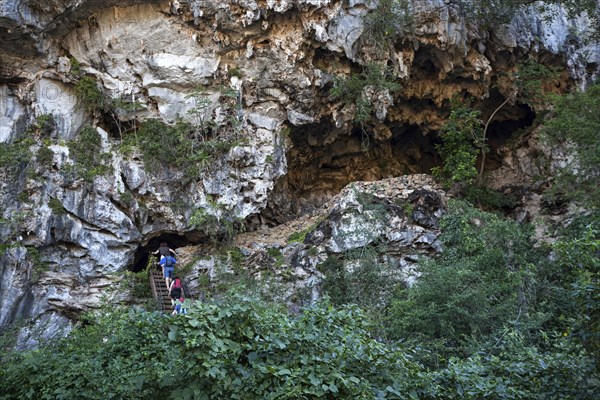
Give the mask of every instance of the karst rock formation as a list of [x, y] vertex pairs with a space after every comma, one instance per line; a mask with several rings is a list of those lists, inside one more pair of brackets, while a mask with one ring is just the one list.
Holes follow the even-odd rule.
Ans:
[[[575, 87], [585, 87], [598, 74], [600, 47], [578, 37], [588, 22], [584, 16], [573, 20], [558, 6], [550, 8], [551, 19], [532, 7], [520, 11], [508, 22], [489, 26], [465, 17], [455, 2], [436, 0], [410, 2], [411, 10], [383, 9], [391, 1], [349, 0], [104, 0], [12, 0], [0, 2], [0, 144], [21, 145], [26, 154], [1, 172], [0, 326], [6, 328], [20, 321], [29, 322], [20, 329], [21, 345], [33, 345], [36, 334], [49, 337], [68, 330], [79, 315], [108, 301], [134, 301], [127, 291], [118, 289], [120, 272], [142, 270], [161, 240], [178, 248], [183, 262], [191, 265], [190, 288], [203, 272], [213, 274], [219, 259], [207, 252], [225, 238], [245, 255], [243, 267], [288, 285], [288, 300], [298, 287], [313, 288], [320, 275], [316, 266], [330, 255], [376, 243], [387, 243], [388, 254], [382, 262], [408, 276], [417, 256], [439, 251], [437, 220], [444, 214], [448, 194], [427, 174], [441, 162], [435, 146], [455, 95], [471, 96], [487, 117], [512, 95], [518, 60], [529, 59], [560, 70], [558, 78], [545, 82], [548, 90], [561, 94]], [[513, 211], [517, 219], [535, 211], [535, 178], [562, 161], [559, 150], [544, 148], [533, 134], [510, 141], [518, 130], [530, 127], [537, 115], [535, 108], [512, 98], [497, 114], [489, 127], [489, 152], [485, 167], [492, 188], [521, 192], [521, 207]], [[186, 122], [196, 128], [194, 144], [210, 143], [206, 159], [190, 158], [177, 163], [149, 163], [147, 149], [127, 145], [147, 121], [156, 121], [157, 132]], [[370, 81], [353, 93], [354, 100], [331, 92], [337, 81], [355, 76], [393, 81], [394, 86]], [[99, 138], [87, 154], [82, 132], [91, 131]], [[362, 99], [369, 104], [370, 118], [358, 119]], [[306, 231], [302, 241], [291, 243], [287, 239], [293, 231]], [[77, 151], [103, 165], [97, 172]], [[242, 226], [245, 232], [238, 237], [230, 232]], [[83, 83], [93, 83], [95, 90], [85, 92]], [[551, 163], [535, 162], [543, 154]]]

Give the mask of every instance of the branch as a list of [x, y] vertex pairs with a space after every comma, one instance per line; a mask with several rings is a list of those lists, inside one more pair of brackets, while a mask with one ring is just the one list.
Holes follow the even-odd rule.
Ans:
[[485, 142], [488, 128], [490, 123], [499, 110], [516, 94], [516, 92], [512, 95], [508, 96], [504, 102], [499, 106], [493, 112], [488, 119], [485, 125], [482, 137], [482, 143], [481, 150], [482, 156], [479, 174], [478, 179], [478, 183], [481, 183], [483, 175], [484, 166], [485, 160]]

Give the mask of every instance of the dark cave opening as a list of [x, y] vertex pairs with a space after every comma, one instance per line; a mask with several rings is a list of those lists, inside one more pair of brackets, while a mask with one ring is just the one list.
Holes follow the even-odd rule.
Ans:
[[[365, 125], [364, 130], [356, 125], [351, 129], [336, 127], [331, 119], [325, 118], [317, 123], [301, 126], [291, 127], [289, 137], [293, 144], [287, 152], [288, 174], [280, 179], [269, 196], [268, 205], [259, 217], [263, 224], [274, 225], [288, 221], [302, 214], [313, 212], [338, 193], [348, 184], [355, 181], [373, 181], [410, 174], [431, 173], [432, 168], [441, 165], [442, 161], [435, 146], [441, 142], [439, 132], [426, 130], [422, 126], [401, 121], [386, 121], [382, 124]], [[505, 105], [490, 123], [487, 134], [487, 141], [489, 148], [486, 159], [485, 171], [491, 171], [501, 166], [502, 156], [498, 149], [532, 126], [536, 117], [535, 112], [525, 104]], [[504, 100], [499, 93], [495, 93], [485, 103], [478, 105], [485, 110], [483, 117], [484, 121]]]
[[293, 144], [287, 152], [288, 174], [279, 180], [269, 197], [268, 204], [260, 217], [262, 223], [275, 225], [316, 210], [338, 193], [349, 183], [357, 181], [373, 181], [416, 173], [429, 173], [431, 168], [439, 163], [434, 145], [435, 135], [426, 134], [416, 125], [394, 122], [376, 125], [355, 126], [351, 129], [337, 128], [331, 120], [325, 118], [318, 123], [291, 128], [289, 136]]
[[150, 239], [147, 244], [140, 246], [137, 250], [134, 256], [134, 260], [130, 270], [133, 272], [140, 272], [146, 269], [150, 253], [157, 250], [161, 242], [166, 242], [174, 251], [178, 248], [193, 244], [188, 235], [183, 235], [176, 233], [163, 232], [159, 235]]
[[500, 167], [501, 163], [500, 154], [497, 150], [511, 141], [532, 127], [536, 118], [536, 114], [527, 104], [518, 104], [513, 106], [507, 107], [505, 113], [498, 116], [490, 122], [486, 136], [486, 142], [489, 147], [488, 155], [486, 159], [485, 171], [490, 171]]

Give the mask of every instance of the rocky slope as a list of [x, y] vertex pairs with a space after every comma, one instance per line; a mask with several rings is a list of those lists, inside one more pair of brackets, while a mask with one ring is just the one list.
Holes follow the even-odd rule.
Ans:
[[[22, 319], [31, 319], [46, 336], [67, 329], [80, 312], [98, 306], [107, 295], [126, 299], [126, 294], [110, 291], [120, 271], [140, 271], [160, 240], [172, 243], [197, 275], [223, 262], [207, 254], [213, 238], [222, 239], [243, 224], [247, 233], [234, 241], [245, 255], [245, 267], [291, 277], [287, 299], [294, 287], [314, 287], [320, 276], [316, 266], [329, 256], [380, 240], [392, 245], [385, 264], [401, 274], [409, 270], [416, 255], [436, 251], [436, 220], [444, 210], [444, 194], [424, 174], [440, 162], [435, 147], [454, 94], [472, 95], [486, 118], [511, 95], [518, 60], [530, 58], [563, 71], [546, 89], [558, 92], [584, 85], [598, 73], [599, 47], [581, 44], [576, 35], [586, 22], [568, 20], [560, 8], [550, 23], [532, 9], [516, 16], [511, 23], [487, 30], [464, 18], [453, 3], [436, 0], [415, 2], [413, 23], [395, 18], [389, 31], [383, 30], [376, 2], [357, 0], [281, 0], [171, 1], [13, 0], [0, 3], [0, 143], [12, 147], [29, 134], [28, 157], [3, 170], [0, 186], [2, 249], [0, 260], [0, 326], [6, 327]], [[522, 103], [511, 102], [496, 115], [489, 131], [490, 156], [485, 166], [496, 189], [522, 188], [525, 215], [528, 198], [536, 199], [534, 178], [552, 167], [535, 163], [542, 153], [552, 159], [561, 154], [542, 148], [533, 135], [509, 142], [517, 130], [532, 126], [537, 111]], [[234, 132], [236, 141], [210, 159], [208, 166], [192, 159], [182, 168], [150, 168], [141, 149], [125, 151], [122, 145], [150, 118], [173, 124], [180, 120], [207, 127], [203, 132]], [[77, 165], [76, 141], [91, 126], [101, 139], [88, 158], [101, 154], [105, 169], [87, 179]], [[394, 85], [363, 84], [352, 102], [330, 92], [340, 77], [366, 76], [381, 70]], [[82, 97], [81, 82], [96, 82], [103, 98], [94, 108]], [[308, 233], [303, 244], [288, 244], [285, 228]], [[357, 123], [359, 99], [368, 100], [372, 117]], [[320, 223], [306, 226], [296, 219], [311, 215]], [[260, 239], [269, 228], [280, 240]], [[348, 184], [358, 181], [373, 182], [353, 185], [332, 200]], [[354, 235], [358, 226], [369, 234]], [[22, 342], [32, 335], [24, 328]], [[190, 281], [192, 291], [200, 285]]]

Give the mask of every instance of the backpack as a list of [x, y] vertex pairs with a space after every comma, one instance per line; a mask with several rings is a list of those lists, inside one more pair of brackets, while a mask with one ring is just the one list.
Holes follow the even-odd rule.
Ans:
[[181, 282], [179, 278], [175, 278], [173, 282], [173, 286], [171, 288], [171, 292], [170, 297], [174, 299], [177, 299], [181, 297], [182, 289]]
[[165, 259], [165, 267], [173, 267], [175, 264], [175, 259], [172, 257], [171, 256], [167, 256]]
[[171, 289], [171, 293], [170, 297], [174, 299], [177, 298], [181, 297], [181, 287], [174, 287]]

